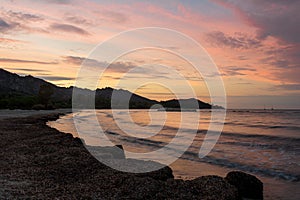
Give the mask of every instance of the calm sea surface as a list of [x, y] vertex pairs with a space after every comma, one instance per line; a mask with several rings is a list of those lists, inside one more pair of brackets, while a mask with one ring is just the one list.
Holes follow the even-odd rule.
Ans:
[[[177, 152], [176, 145], [179, 147], [186, 145], [190, 137], [194, 137], [192, 144], [184, 154], [176, 161], [169, 166], [173, 169], [175, 177], [183, 179], [189, 179], [204, 175], [213, 174], [225, 176], [227, 172], [234, 170], [241, 170], [258, 176], [264, 183], [264, 187], [265, 199], [300, 199], [300, 110], [228, 110], [223, 130], [221, 136], [211, 152], [205, 157], [201, 159], [198, 157], [199, 149], [207, 132], [208, 126], [211, 120], [211, 112], [208, 110], [200, 111], [200, 117], [198, 112], [189, 112], [184, 114], [187, 121], [189, 120], [194, 124], [189, 127], [189, 123], [180, 124], [182, 115], [180, 112], [162, 112], [143, 110], [129, 110], [130, 117], [125, 114], [129, 111], [121, 110], [116, 111], [114, 115], [110, 110], [96, 110], [97, 122], [92, 122], [93, 111], [86, 110], [75, 113], [66, 115], [54, 122], [49, 122], [49, 125], [63, 132], [71, 133], [75, 136], [79, 136], [78, 135], [73, 123], [73, 114], [79, 119], [78, 124], [83, 127], [87, 123], [95, 129], [90, 131], [97, 132], [97, 123], [99, 123], [109, 139], [116, 144], [122, 144], [126, 151], [141, 153], [140, 159], [149, 159], [164, 163], [164, 158], [149, 158], [143, 157], [143, 152], [150, 152], [161, 148], [170, 143], [176, 134], [179, 128], [186, 132], [172, 150], [173, 152]], [[85, 135], [79, 134], [85, 141], [89, 145], [99, 145], [96, 138], [92, 135], [86, 134]], [[195, 127], [194, 121], [199, 122], [199, 126], [191, 130], [191, 127]], [[148, 138], [147, 134], [157, 133]], [[131, 131], [138, 135], [129, 135]], [[122, 124], [122, 128], [119, 128], [118, 124]]]

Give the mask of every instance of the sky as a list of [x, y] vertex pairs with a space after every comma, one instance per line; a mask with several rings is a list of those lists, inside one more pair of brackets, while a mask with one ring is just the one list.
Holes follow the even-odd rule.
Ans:
[[[190, 64], [174, 53], [179, 52], [185, 57], [201, 58], [197, 50], [170, 35], [168, 42], [163, 41], [161, 46], [156, 44], [154, 49], [143, 49], [120, 56], [112, 63], [105, 59], [90, 56], [98, 45], [125, 31], [146, 27], [157, 27], [174, 30], [185, 35], [201, 45], [214, 62], [222, 78], [226, 92], [228, 108], [300, 108], [300, 80], [299, 76], [300, 68], [300, 13], [300, 1], [294, 0], [281, 1], [277, 0], [250, 0], [246, 1], [238, 0], [196, 0], [178, 1], [174, 0], [156, 1], [145, 1], [55, 0], [0, 0], [0, 67], [9, 71], [22, 75], [32, 75], [46, 80], [60, 86], [67, 87], [74, 85], [83, 60], [96, 74], [103, 65], [110, 64], [108, 69], [102, 75], [97, 87], [113, 87], [126, 89], [152, 99], [163, 100], [174, 98], [174, 92], [183, 98], [187, 98], [191, 95], [184, 85], [191, 85], [199, 99], [210, 101], [208, 88], [201, 74], [197, 73]], [[142, 37], [135, 35], [116, 44], [107, 50], [106, 54], [113, 53], [123, 47], [133, 48], [136, 43], [141, 42], [152, 43], [155, 38], [160, 39], [160, 32]], [[148, 82], [137, 87], [141, 80]], [[177, 90], [173, 92], [168, 85]], [[184, 78], [179, 78], [178, 74]]]

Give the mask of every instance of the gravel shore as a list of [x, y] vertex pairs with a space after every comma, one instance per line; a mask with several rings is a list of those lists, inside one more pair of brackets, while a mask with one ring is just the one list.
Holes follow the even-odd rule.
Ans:
[[[56, 119], [63, 113], [53, 113], [19, 118], [10, 118], [0, 119], [1, 128], [0, 133], [0, 199], [109, 199], [208, 199], [229, 200], [240, 199], [240, 195], [238, 189], [223, 178], [216, 176], [206, 176], [191, 180], [186, 181], [174, 179], [172, 171], [169, 167], [165, 167], [157, 171], [143, 174], [135, 174], [120, 172], [110, 168], [96, 160], [85, 148], [80, 139], [74, 137], [70, 134], [62, 133], [46, 125], [47, 121]], [[122, 162], [145, 162], [126, 159]]]

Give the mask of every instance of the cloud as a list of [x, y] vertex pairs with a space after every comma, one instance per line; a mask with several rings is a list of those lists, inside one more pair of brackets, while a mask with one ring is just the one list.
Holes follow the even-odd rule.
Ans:
[[0, 43], [25, 43], [25, 41], [13, 39], [7, 38], [0, 38]]
[[115, 63], [111, 63], [109, 66], [108, 72], [114, 72], [125, 73], [129, 71], [130, 70], [136, 68], [134, 71], [130, 72], [132, 73], [135, 73], [142, 74], [146, 71], [143, 70], [143, 68], [137, 68], [135, 67], [139, 67], [134, 63], [130, 62], [113, 62]]
[[90, 67], [99, 67], [104, 69], [108, 65], [107, 72], [113, 72], [124, 73], [131, 69], [136, 67], [136, 65], [130, 62], [115, 62], [110, 64], [104, 61], [98, 61], [98, 60], [81, 57], [73, 56], [67, 56], [63, 57], [63, 59], [64, 62], [69, 63], [75, 65], [82, 65]]
[[244, 72], [253, 72], [257, 70], [255, 68], [247, 67], [230, 66], [224, 66], [226, 67], [222, 67], [222, 71], [225, 72], [221, 75], [228, 76], [244, 75], [248, 74]]
[[176, 46], [155, 46], [156, 48], [163, 49], [167, 49], [173, 51], [177, 51], [181, 49], [180, 47]]
[[206, 40], [211, 44], [214, 46], [219, 47], [226, 47], [240, 49], [245, 49], [256, 48], [261, 46], [261, 42], [258, 40], [245, 34], [237, 32], [232, 36], [226, 34], [220, 31], [214, 31], [206, 34]]
[[71, 80], [75, 80], [75, 78], [73, 78], [62, 76], [36, 76], [39, 78], [50, 81], [58, 81]]
[[8, 11], [6, 14], [10, 19], [11, 20], [17, 21], [16, 20], [19, 22], [21, 21], [22, 22], [34, 22], [44, 20], [44, 18], [40, 16], [32, 14], [20, 12]]
[[119, 80], [120, 80], [120, 77], [116, 77], [108, 75], [105, 75], [101, 77], [105, 79]]
[[264, 52], [267, 56], [267, 57], [259, 61], [262, 63], [266, 63], [272, 66], [270, 70], [271, 74], [272, 74], [273, 80], [279, 80], [283, 82], [294, 83], [300, 83], [299, 75], [300, 73], [300, 45], [288, 45], [290, 46], [279, 47], [270, 49]]
[[66, 56], [62, 58], [64, 62], [69, 63], [75, 65], [82, 65], [90, 67], [98, 67], [103, 68], [107, 66], [109, 66], [109, 68], [107, 68], [108, 71], [113, 72], [118, 72], [122, 73], [126, 72], [131, 69], [135, 67], [136, 67], [136, 65], [130, 62], [115, 62], [110, 64], [104, 61], [98, 61], [98, 60], [81, 57], [73, 56]]
[[8, 28], [9, 26], [9, 24], [7, 22], [0, 18], [0, 24], [1, 30], [5, 28]]
[[86, 25], [90, 25], [93, 23], [88, 20], [87, 19], [76, 16], [72, 16], [74, 15], [70, 16], [69, 15], [65, 17], [66, 20], [72, 23], [77, 24]]
[[21, 68], [8, 68], [8, 70], [15, 70], [19, 71], [34, 72], [50, 72], [47, 70], [35, 69]]
[[300, 90], [300, 84], [280, 84], [282, 85], [277, 85], [270, 89], [276, 89], [291, 90]]
[[[155, 92], [151, 91], [149, 92], [145, 92], [143, 89], [143, 95], [149, 95], [156, 96], [154, 95], [161, 97], [167, 97], [172, 96], [172, 97], [175, 95], [169, 92]], [[178, 93], [177, 91], [176, 95], [187, 95], [184, 93]], [[153, 88], [150, 89], [153, 90]]]
[[9, 10], [10, 11], [4, 11], [0, 13], [0, 31], [1, 33], [8, 34], [20, 32], [25, 32], [42, 31], [41, 29], [34, 26], [34, 22], [35, 23], [36, 26], [40, 21], [44, 20], [44, 18], [40, 16], [33, 14], [25, 13], [21, 12], [17, 12]]
[[112, 21], [112, 22], [120, 24], [127, 22], [129, 20], [127, 16], [125, 14], [118, 12], [109, 10], [105, 10], [101, 12], [102, 17], [104, 17], [106, 21], [107, 20]]
[[61, 4], [69, 4], [73, 2], [70, 0], [43, 0], [48, 3]]
[[4, 33], [14, 28], [16, 24], [12, 23], [10, 23], [1, 18], [0, 19], [0, 32], [3, 33]]
[[233, 11], [236, 16], [245, 23], [257, 29], [256, 39], [262, 41], [266, 39], [274, 39], [276, 43], [270, 46], [265, 45], [261, 53], [267, 57], [258, 61], [261, 63], [270, 65], [269, 71], [270, 73], [269, 79], [288, 83], [292, 84], [296, 83], [300, 83], [299, 75], [300, 73], [300, 65], [299, 67], [300, 59], [300, 28], [299, 24], [300, 18], [299, 10], [300, 6], [300, 1], [294, 0], [281, 1], [279, 0], [267, 0], [263, 1], [257, 0], [242, 1], [234, 0], [214, 0], [215, 2]]
[[246, 56], [242, 55], [237, 57], [239, 61], [240, 60], [248, 60], [250, 59]]
[[299, 7], [300, 9], [300, 1], [294, 0], [283, 1], [277, 0], [264, 0], [266, 1], [256, 0], [243, 1], [235, 0], [216, 0], [214, 1], [230, 9], [232, 9], [237, 16], [248, 24], [258, 29], [258, 38], [265, 38], [269, 36], [272, 36], [284, 41], [291, 43], [300, 42], [300, 26], [298, 25], [300, 20]]
[[49, 27], [54, 30], [66, 32], [79, 34], [82, 35], [91, 35], [88, 32], [83, 29], [73, 25], [68, 24], [64, 24], [54, 23]]
[[0, 58], [0, 63], [23, 63], [38, 64], [46, 64], [44, 65], [53, 64], [58, 64], [58, 62], [45, 62], [41, 61], [27, 60], [16, 59], [4, 58]]
[[14, 49], [14, 50], [18, 48], [20, 48], [18, 47], [22, 45], [26, 43], [29, 43], [21, 40], [12, 39], [8, 38], [1, 38], [0, 36], [0, 49]]
[[274, 70], [270, 73], [272, 74], [274, 78], [273, 79], [277, 81], [285, 82], [290, 83], [300, 83], [299, 76], [300, 72], [300, 68], [298, 67], [296, 68], [290, 68], [279, 70]]
[[107, 64], [105, 62], [101, 62], [94, 59], [84, 58], [85, 57], [71, 56], [63, 56], [62, 59], [63, 57], [63, 62], [75, 65], [79, 65], [83, 64], [84, 61], [84, 65], [91, 67], [103, 67]]
[[288, 45], [290, 46], [285, 46], [281, 47], [273, 48], [266, 51], [264, 52], [269, 56], [265, 59], [261, 61], [266, 62], [267, 62], [279, 68], [285, 68], [295, 66], [299, 66], [300, 60], [300, 45]]
[[[75, 56], [65, 56], [61, 58], [63, 58], [63, 62], [79, 66], [79, 65], [83, 65], [87, 67], [91, 67], [100, 68], [104, 69], [106, 66], [106, 73], [125, 73], [129, 71], [130, 70], [135, 69], [129, 73], [141, 74], [145, 75], [145, 73], [149, 71], [141, 67], [137, 67], [140, 66], [134, 62], [123, 62], [119, 61], [119, 62], [108, 63], [105, 61], [98, 61], [98, 60], [81, 57]], [[163, 72], [156, 72], [154, 68], [153, 69], [152, 68], [154, 74], [155, 71], [156, 75], [155, 77], [165, 77], [166, 76], [162, 76]], [[135, 77], [130, 77], [133, 78]]]
[[234, 83], [234, 85], [255, 85], [253, 83], [249, 82], [236, 82], [238, 83]]

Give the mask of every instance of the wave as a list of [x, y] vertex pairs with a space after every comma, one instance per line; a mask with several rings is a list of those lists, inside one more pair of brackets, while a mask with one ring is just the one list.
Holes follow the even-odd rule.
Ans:
[[[256, 128], [269, 129], [278, 129], [295, 130], [300, 130], [300, 127], [298, 126], [292, 125], [294, 124], [288, 125], [287, 124], [289, 123], [285, 123], [285, 125], [271, 125], [255, 124], [251, 124], [236, 122], [225, 122], [224, 125], [241, 126], [252, 128]], [[255, 122], [258, 123], [265, 123], [263, 122]]]
[[[220, 166], [230, 168], [232, 168], [249, 172], [263, 175], [265, 176], [277, 178], [285, 180], [297, 182], [300, 181], [300, 175], [289, 172], [281, 171], [273, 169], [265, 168], [247, 164], [225, 159], [223, 158], [219, 158], [211, 156], [206, 156], [205, 158], [199, 159], [197, 151], [193, 152], [192, 149], [196, 149], [194, 147], [190, 147], [190, 150], [185, 152], [180, 158], [183, 159], [190, 160], [196, 162], [202, 162]], [[136, 145], [148, 146], [150, 149], [155, 148], [161, 148], [167, 145], [169, 143], [149, 139], [139, 138], [127, 137], [111, 131], [107, 131], [108, 134], [115, 135], [119, 135], [120, 137], [119, 139], [125, 142]], [[221, 144], [240, 145], [249, 146], [251, 143], [241, 142], [218, 142]], [[269, 144], [255, 144], [255, 148], [276, 148]], [[177, 151], [177, 149], [172, 149], [170, 150]]]
[[290, 126], [282, 125], [260, 125], [256, 124], [252, 125], [243, 124], [243, 126], [249, 127], [252, 128], [256, 128], [271, 129], [278, 129], [293, 130], [300, 130], [300, 127], [298, 126], [294, 126], [288, 125]]
[[[230, 132], [222, 132], [221, 136], [226, 138], [219, 138], [218, 144], [223, 145], [240, 146], [252, 148], [259, 150], [260, 149], [266, 149], [275, 150], [280, 152], [284, 151], [285, 152], [293, 151], [291, 152], [298, 152], [300, 149], [300, 138], [295, 138], [279, 136], [256, 135], [254, 134], [242, 134]], [[107, 130], [106, 133], [114, 137], [116, 137], [120, 140], [130, 143], [132, 143], [150, 147], [159, 148], [168, 144], [167, 142], [159, 141], [154, 140], [150, 139], [131, 137]], [[169, 134], [160, 133], [159, 136], [168, 139], [172, 139], [175, 135]], [[195, 137], [194, 140], [199, 142], [203, 142], [203, 137]], [[199, 130], [198, 133], [206, 134], [207, 130]]]
[[288, 144], [284, 145], [282, 143], [276, 144], [264, 144], [260, 143], [246, 142], [239, 142], [233, 141], [235, 142], [230, 142], [224, 141], [226, 142], [218, 141], [218, 144], [226, 145], [239, 146], [247, 147], [251, 148], [255, 148], [256, 150], [263, 149], [269, 149], [276, 150], [282, 152], [291, 151], [295, 151], [295, 147]]
[[233, 161], [221, 158], [217, 158], [212, 156], [207, 156], [201, 159], [198, 157], [198, 153], [193, 152], [189, 151], [187, 151], [179, 158], [196, 162], [210, 163], [209, 164], [225, 167], [240, 170], [247, 172], [258, 174], [265, 176], [274, 178], [278, 178], [284, 180], [295, 182], [299, 182], [300, 180], [300, 175], [289, 172], [281, 171], [273, 169], [260, 167], [243, 163], [237, 162], [233, 162]]
[[109, 131], [105, 131], [105, 133], [115, 136], [118, 136], [118, 139], [131, 143], [144, 145], [146, 146], [161, 147], [168, 144], [168, 143], [160, 141], [153, 140], [149, 139], [141, 138], [131, 137], [122, 135], [115, 132]]
[[[259, 174], [270, 177], [279, 178], [285, 180], [297, 182], [300, 181], [300, 176], [289, 172], [279, 171], [277, 170], [264, 168], [256, 166], [243, 163], [235, 162], [226, 159], [213, 157], [214, 156], [206, 156], [205, 158], [199, 159], [198, 155], [199, 154], [191, 151], [186, 151], [181, 157], [181, 159], [192, 160], [190, 161], [198, 162], [202, 162], [220, 166], [230, 168], [232, 168], [249, 172]], [[150, 147], [150, 149], [157, 148], [161, 148], [167, 145], [169, 143], [164, 142], [156, 141], [148, 139], [135, 138], [122, 136], [120, 139], [123, 141], [128, 142], [135, 145], [136, 146], [137, 144]], [[177, 151], [177, 149], [168, 148], [173, 151]], [[110, 134], [112, 133], [111, 131]]]
[[[300, 138], [289, 137], [283, 136], [265, 135], [256, 134], [240, 133], [224, 131], [222, 131], [221, 135], [239, 138], [256, 138], [262, 140], [267, 140], [269, 142], [271, 140], [276, 141], [280, 141], [284, 140], [287, 141], [291, 141], [300, 142]], [[207, 132], [207, 130], [201, 129], [203, 130], [198, 130], [197, 133], [202, 134], [206, 134]], [[213, 133], [217, 133], [219, 132], [211, 131]]]
[[200, 160], [200, 162], [204, 162], [212, 164], [226, 167], [231, 168], [233, 168], [245, 171], [252, 173], [260, 174], [266, 176], [275, 178], [279, 178], [285, 180], [296, 182], [299, 182], [300, 180], [300, 176], [299, 174], [295, 174], [288, 172], [280, 171], [272, 169], [267, 168], [263, 168], [252, 165], [248, 165], [244, 163], [234, 162], [230, 161], [226, 159], [218, 158], [216, 158], [212, 156], [206, 156], [206, 157]]
[[109, 131], [108, 130], [104, 132], [107, 134], [114, 135], [116, 135], [114, 136], [121, 135], [115, 132]]
[[261, 114], [259, 113], [264, 114], [299, 114], [300, 112], [300, 110], [296, 110], [280, 109], [269, 110], [255, 109], [248, 109], [250, 110], [245, 109], [241, 109], [235, 110], [230, 109], [226, 111], [229, 113], [250, 113]]

